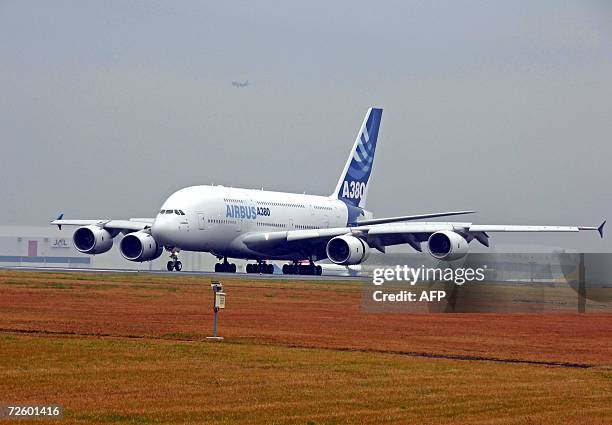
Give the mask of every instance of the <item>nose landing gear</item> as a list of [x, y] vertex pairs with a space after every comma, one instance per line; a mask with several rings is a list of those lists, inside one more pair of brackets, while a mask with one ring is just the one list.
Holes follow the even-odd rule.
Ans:
[[170, 271], [176, 270], [177, 271], [181, 271], [182, 269], [182, 265], [181, 261], [178, 260], [178, 252], [177, 252], [172, 251], [170, 255], [171, 260], [167, 262], [167, 270]]

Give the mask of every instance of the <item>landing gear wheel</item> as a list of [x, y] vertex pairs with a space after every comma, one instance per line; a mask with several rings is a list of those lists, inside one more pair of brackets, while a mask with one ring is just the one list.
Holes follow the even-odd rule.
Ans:
[[231, 263], [227, 262], [227, 258], [223, 263], [216, 263], [215, 266], [215, 272], [218, 273], [235, 273], [237, 269], [236, 264]]
[[291, 275], [295, 275], [300, 274], [299, 271], [299, 267], [301, 267], [297, 264], [287, 264], [283, 265], [282, 270], [283, 274]]
[[282, 273], [286, 275], [309, 275], [318, 276], [322, 275], [322, 266], [316, 265], [313, 263], [307, 264], [303, 264], [295, 263], [293, 264], [284, 264], [282, 268]]
[[170, 271], [177, 270], [175, 271], [180, 271], [182, 268], [182, 264], [178, 259], [178, 255], [179, 251], [173, 248], [170, 252], [170, 261], [167, 262], [167, 270]]
[[274, 266], [271, 264], [267, 264], [264, 262], [259, 262], [257, 263], [251, 263], [246, 265], [246, 272], [250, 274], [273, 274], [274, 272]]

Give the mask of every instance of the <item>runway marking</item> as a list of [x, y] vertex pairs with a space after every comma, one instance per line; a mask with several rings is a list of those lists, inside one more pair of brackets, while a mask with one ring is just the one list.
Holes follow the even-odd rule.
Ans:
[[504, 358], [481, 356], [474, 356], [455, 354], [446, 354], [419, 352], [415, 352], [398, 350], [387, 350], [345, 347], [321, 347], [305, 345], [290, 344], [286, 347], [294, 348], [317, 349], [344, 352], [356, 352], [399, 355], [413, 357], [436, 359], [443, 359], [463, 361], [476, 361], [515, 364], [523, 364], [541, 366], [584, 369], [595, 368], [596, 366], [592, 364], [585, 363], [563, 362], [555, 361], [535, 360]]
[[[418, 358], [453, 360], [459, 361], [488, 362], [511, 364], [521, 364], [538, 366], [568, 368], [573, 369], [590, 369], [598, 367], [592, 364], [584, 363], [521, 359], [463, 355], [457, 354], [449, 354], [403, 351], [345, 347], [328, 347], [308, 345], [254, 342], [255, 345], [266, 346], [280, 346], [288, 348], [318, 350], [325, 350], [339, 352], [367, 353], [397, 355]], [[121, 339], [155, 340], [166, 341], [195, 342], [208, 342], [203, 339], [185, 337], [173, 338], [167, 336], [123, 335], [116, 335], [105, 333], [82, 333], [66, 331], [35, 330], [4, 328], [0, 328], [0, 333], [11, 334], [50, 336], [110, 338]], [[234, 341], [226, 338], [224, 344], [242, 344], [241, 340], [251, 337], [236, 337]]]
[[178, 277], [183, 276], [194, 276], [227, 277], [241, 279], [276, 280], [323, 281], [364, 281], [368, 280], [368, 276], [348, 276], [326, 275], [319, 276], [303, 275], [291, 275], [275, 274], [271, 275], [261, 274], [233, 273], [222, 273], [203, 271], [191, 271], [171, 272], [160, 270], [115, 269], [72, 268], [46, 267], [12, 266], [0, 266], [0, 270], [41, 272], [72, 273], [132, 274], [174, 276]]

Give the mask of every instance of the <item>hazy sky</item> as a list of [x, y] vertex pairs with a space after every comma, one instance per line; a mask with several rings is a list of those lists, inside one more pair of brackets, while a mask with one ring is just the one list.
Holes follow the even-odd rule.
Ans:
[[[69, 218], [119, 218], [153, 216], [167, 195], [185, 185], [211, 184], [324, 194], [332, 192], [368, 106], [375, 105], [385, 108], [367, 206], [380, 216], [463, 209], [479, 210], [472, 220], [485, 224], [598, 224], [604, 218], [612, 218], [611, 164], [612, 122], [612, 5], [606, 1], [555, 1], [289, 2], [0, 1], [0, 224], [43, 224], [63, 210]], [[497, 236], [499, 242], [529, 241], [597, 251], [612, 251], [612, 233], [603, 243], [594, 234]], [[250, 87], [236, 89], [230, 82], [249, 79]]]

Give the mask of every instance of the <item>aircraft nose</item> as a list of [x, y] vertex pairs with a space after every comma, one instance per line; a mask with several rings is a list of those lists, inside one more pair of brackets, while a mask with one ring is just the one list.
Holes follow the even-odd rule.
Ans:
[[151, 230], [152, 234], [156, 241], [163, 244], [172, 244], [172, 226], [170, 221], [164, 217], [158, 216], [153, 223]]

